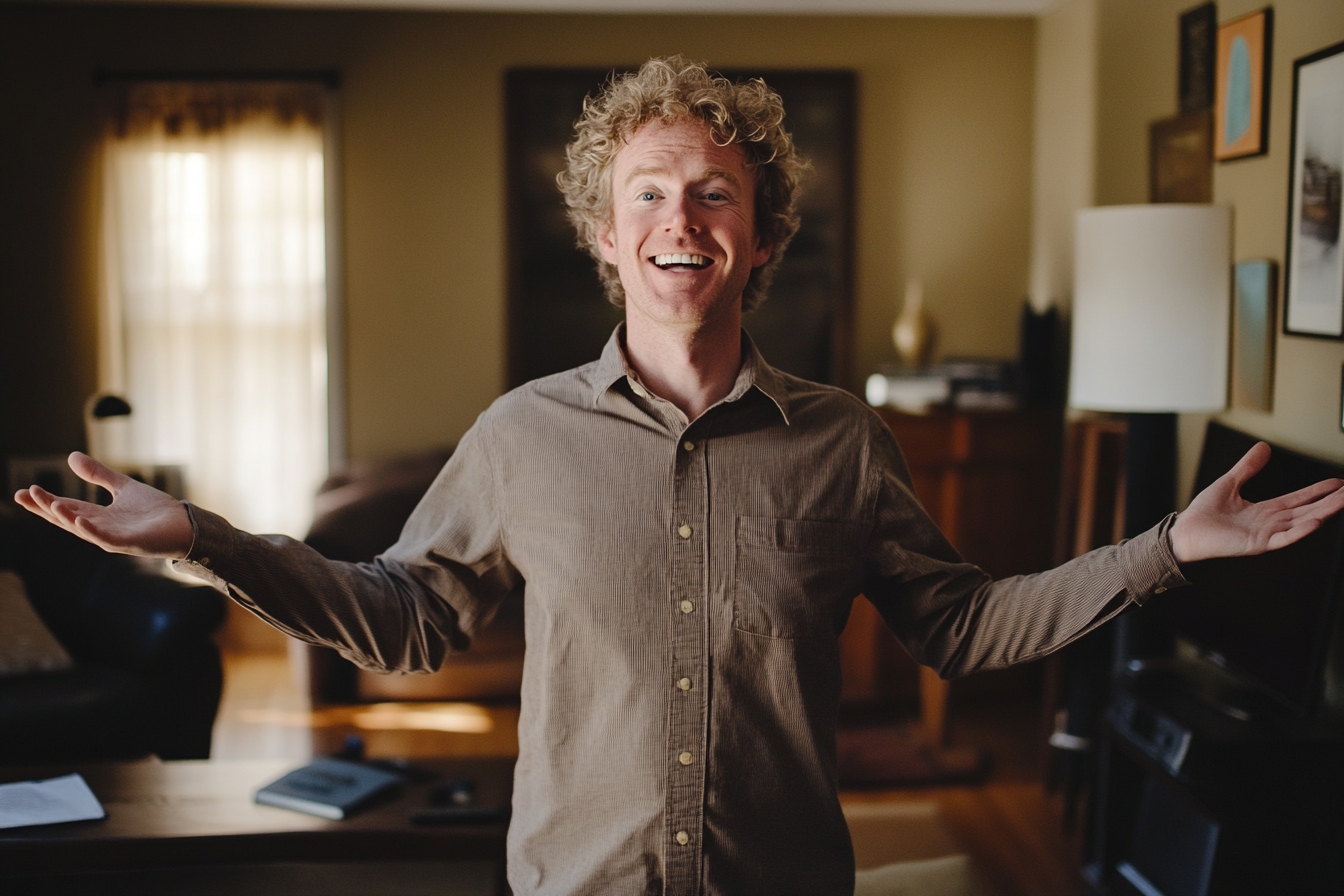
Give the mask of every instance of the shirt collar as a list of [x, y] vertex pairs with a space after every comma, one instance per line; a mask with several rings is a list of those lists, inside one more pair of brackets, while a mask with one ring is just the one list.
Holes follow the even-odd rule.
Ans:
[[[742, 363], [733, 387], [725, 398], [725, 402], [736, 401], [753, 388], [765, 395], [778, 409], [785, 424], [789, 423], [788, 391], [782, 375], [764, 360], [748, 333], [742, 330]], [[627, 377], [631, 383], [638, 383], [637, 373], [629, 366], [624, 349], [625, 323], [617, 326], [608, 340], [597, 363], [593, 384], [592, 402], [594, 407], [601, 396]]]

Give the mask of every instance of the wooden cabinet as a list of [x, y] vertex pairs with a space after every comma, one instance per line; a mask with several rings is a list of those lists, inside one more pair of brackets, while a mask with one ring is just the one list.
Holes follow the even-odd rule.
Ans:
[[938, 526], [964, 557], [997, 578], [1040, 571], [1051, 566], [1059, 471], [1061, 413], [1056, 411], [972, 412], [949, 411], [920, 416], [883, 409], [878, 411], [894, 433], [909, 466], [918, 497]]
[[[878, 412], [892, 430], [904, 454], [919, 499], [938, 526], [967, 561], [977, 564], [996, 578], [1040, 571], [1052, 566], [1059, 472], [1062, 416], [1060, 410], [982, 411], [944, 410], [917, 416], [884, 408]], [[882, 651], [891, 649], [879, 616], [867, 601], [858, 601], [842, 640], [845, 681], [843, 699], [852, 702], [873, 701], [885, 697]], [[919, 669], [922, 713], [927, 734], [935, 745], [944, 741], [947, 684], [926, 668]]]

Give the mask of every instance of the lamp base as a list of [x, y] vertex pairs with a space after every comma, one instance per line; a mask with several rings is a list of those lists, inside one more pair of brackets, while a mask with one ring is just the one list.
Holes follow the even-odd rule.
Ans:
[[[1131, 413], [1127, 415], [1127, 437], [1125, 453], [1125, 538], [1132, 538], [1150, 529], [1175, 509], [1177, 454], [1177, 417], [1175, 413]], [[1115, 621], [1114, 666], [1117, 672], [1135, 658], [1168, 655], [1173, 647], [1170, 634], [1160, 617], [1149, 614], [1125, 614]]]

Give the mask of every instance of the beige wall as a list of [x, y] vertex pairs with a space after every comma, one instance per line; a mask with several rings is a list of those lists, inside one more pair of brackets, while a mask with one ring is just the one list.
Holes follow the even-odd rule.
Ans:
[[[1095, 46], [1096, 98], [1091, 109], [1086, 94], [1038, 83], [1035, 226], [1038, 241], [1033, 247], [1033, 294], [1057, 290], [1073, 276], [1060, 219], [1072, 197], [1080, 196], [1079, 180], [1090, 176], [1096, 205], [1143, 203], [1147, 198], [1147, 131], [1149, 123], [1177, 112], [1178, 17], [1194, 4], [1186, 0], [1066, 0], [1039, 20], [1037, 72], [1087, 71], [1087, 60], [1078, 49], [1091, 40]], [[1269, 257], [1283, 264], [1285, 249], [1293, 60], [1344, 39], [1344, 4], [1334, 0], [1292, 0], [1275, 5], [1271, 82], [1269, 152], [1262, 156], [1214, 165], [1214, 201], [1234, 207], [1234, 261]], [[1276, 338], [1275, 392], [1273, 413], [1234, 409], [1217, 416], [1223, 421], [1253, 434], [1322, 457], [1344, 461], [1344, 434], [1340, 430], [1340, 382], [1344, 343], [1280, 334]], [[1183, 415], [1181, 422], [1181, 482], [1186, 488], [1193, 479], [1207, 415]], [[1094, 114], [1095, 154], [1090, 161], [1085, 153], [1061, 154], [1054, 164], [1042, 164], [1052, 142], [1062, 139], [1080, 144], [1087, 138], [1081, 116]], [[1217, 6], [1221, 23], [1265, 6], [1256, 0], [1224, 0]]]
[[[1014, 355], [1019, 304], [1026, 292], [1068, 305], [1070, 209], [1080, 204], [1138, 202], [1146, 197], [1146, 125], [1175, 111], [1176, 21], [1187, 0], [1066, 0], [1042, 19], [591, 17], [80, 7], [0, 9], [0, 189], [6, 212], [0, 222], [0, 454], [64, 451], [81, 440], [79, 405], [94, 387], [96, 116], [94, 70], [337, 69], [343, 74], [342, 166], [351, 450], [360, 457], [454, 441], [503, 386], [505, 309], [502, 72], [512, 65], [607, 65], [679, 50], [727, 67], [847, 67], [859, 73], [855, 379], [894, 356], [887, 335], [906, 277], [922, 278], [948, 354]], [[1269, 155], [1216, 166], [1215, 196], [1236, 208], [1235, 258], [1283, 257], [1292, 59], [1344, 38], [1344, 5], [1332, 0], [1294, 0], [1276, 7]], [[1343, 343], [1279, 335], [1274, 413], [1230, 411], [1223, 418], [1244, 429], [1325, 456], [1344, 459], [1337, 417]], [[1203, 420], [1191, 417], [1182, 427], [1186, 482]], [[1223, 21], [1258, 6], [1250, 0], [1220, 3]]]
[[1098, 87], [1097, 74], [1097, 0], [1064, 0], [1038, 19], [1035, 82], [1032, 229], [1030, 292], [1032, 304], [1038, 311], [1054, 305], [1066, 312], [1070, 308], [1073, 282], [1074, 224], [1077, 210], [1094, 205]]
[[[1176, 114], [1177, 18], [1190, 4], [1184, 0], [1102, 0], [1099, 67], [1097, 198], [1099, 204], [1146, 202], [1147, 122]], [[1344, 4], [1334, 0], [1292, 0], [1274, 5], [1269, 142], [1268, 155], [1214, 164], [1214, 201], [1234, 208], [1233, 260], [1267, 257], [1283, 263], [1285, 250], [1293, 60], [1344, 39]], [[1273, 413], [1237, 409], [1219, 415], [1219, 419], [1253, 434], [1323, 457], [1344, 461], [1344, 434], [1340, 430], [1340, 382], [1344, 343], [1291, 336], [1277, 335], [1274, 406]], [[1181, 421], [1182, 483], [1191, 481], [1205, 418], [1192, 416]], [[1221, 23], [1265, 6], [1251, 0], [1223, 0], [1217, 8]]]
[[[1235, 208], [1234, 243], [1236, 260], [1267, 257], [1285, 263], [1290, 156], [1293, 60], [1344, 39], [1344, 4], [1334, 0], [1293, 0], [1275, 5], [1273, 66], [1271, 90], [1269, 151], [1268, 156], [1219, 165], [1215, 172], [1215, 200]], [[1237, 409], [1221, 416], [1228, 424], [1317, 454], [1344, 461], [1344, 434], [1340, 430], [1341, 368], [1344, 363], [1344, 343], [1287, 335], [1277, 336], [1273, 414]], [[1262, 5], [1240, 0], [1222, 0], [1219, 14], [1227, 20], [1257, 9]]]
[[502, 74], [511, 65], [619, 65], [661, 53], [682, 52], [724, 67], [852, 67], [859, 77], [855, 383], [876, 364], [895, 359], [888, 335], [906, 277], [921, 277], [947, 353], [1012, 357], [1016, 352], [1018, 312], [1027, 288], [1035, 24], [1029, 19], [567, 16], [321, 12], [227, 9], [0, 9], [0, 113], [6, 121], [26, 120], [26, 147], [0, 140], [0, 171], [26, 165], [27, 185], [1, 174], [41, 219], [37, 228], [0, 222], [0, 322], [40, 331], [20, 388], [6, 388], [6, 417], [16, 421], [0, 447], [12, 453], [65, 450], [78, 436], [78, 404], [93, 387], [93, 232], [86, 226], [95, 145], [91, 72], [98, 68], [152, 70], [337, 68], [343, 75], [343, 190], [350, 445], [353, 456], [372, 456], [455, 441], [504, 385], [505, 307]]

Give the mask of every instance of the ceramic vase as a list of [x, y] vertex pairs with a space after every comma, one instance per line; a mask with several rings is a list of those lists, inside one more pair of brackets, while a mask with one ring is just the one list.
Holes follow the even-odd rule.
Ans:
[[907, 284], [903, 308], [893, 324], [892, 339], [902, 363], [907, 367], [914, 368], [925, 366], [929, 359], [933, 338], [932, 324], [923, 306], [923, 286], [918, 280], [910, 280]]

